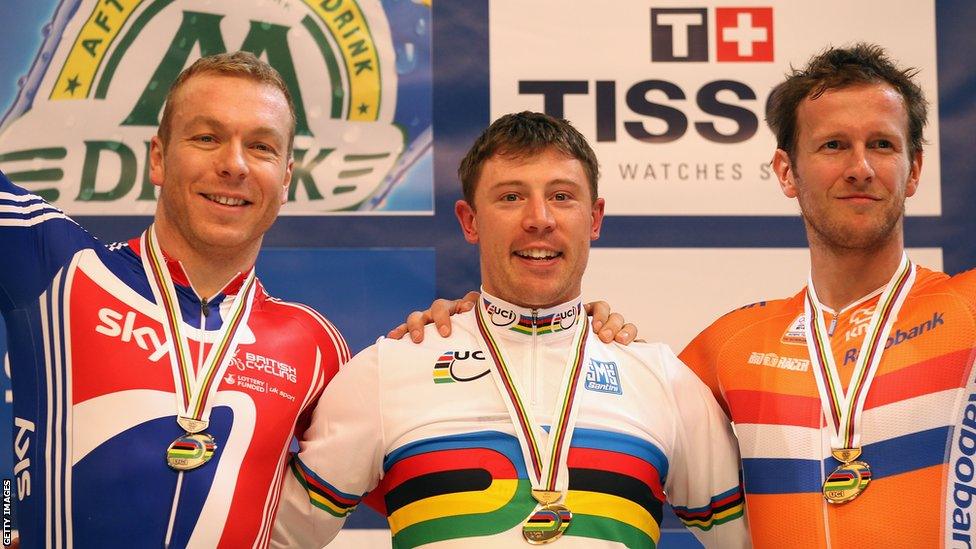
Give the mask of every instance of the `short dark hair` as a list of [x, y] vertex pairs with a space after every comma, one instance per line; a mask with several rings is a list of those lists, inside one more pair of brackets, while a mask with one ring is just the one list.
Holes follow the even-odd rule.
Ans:
[[278, 72], [267, 63], [259, 59], [252, 52], [239, 51], [231, 53], [225, 53], [202, 57], [181, 72], [171, 86], [167, 94], [165, 104], [157, 132], [164, 147], [169, 138], [174, 98], [185, 82], [195, 75], [204, 74], [215, 74], [243, 78], [271, 86], [282, 92], [288, 105], [290, 120], [290, 132], [288, 136], [288, 153], [291, 154], [295, 131], [296, 119], [295, 106], [287, 86]]
[[828, 90], [846, 88], [857, 85], [883, 83], [891, 86], [903, 97], [908, 117], [909, 156], [913, 156], [922, 149], [924, 143], [923, 129], [927, 121], [927, 102], [921, 89], [913, 80], [919, 71], [915, 68], [900, 69], [887, 55], [883, 48], [874, 44], [858, 43], [848, 48], [828, 48], [812, 58], [803, 70], [792, 68], [786, 79], [774, 88], [767, 103], [765, 115], [767, 123], [776, 136], [778, 149], [785, 150], [793, 160], [798, 134], [797, 111], [800, 104], [805, 98], [816, 99]]
[[595, 154], [585, 138], [566, 119], [560, 119], [541, 113], [526, 111], [504, 115], [494, 121], [476, 140], [463, 159], [458, 170], [465, 200], [474, 208], [475, 187], [484, 163], [495, 155], [522, 158], [534, 155], [551, 148], [579, 161], [582, 165], [587, 178], [593, 203], [597, 198], [597, 184], [599, 176], [599, 167]]

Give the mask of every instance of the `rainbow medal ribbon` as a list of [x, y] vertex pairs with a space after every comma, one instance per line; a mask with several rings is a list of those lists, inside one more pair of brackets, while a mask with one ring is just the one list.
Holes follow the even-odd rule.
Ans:
[[252, 267], [234, 300], [227, 317], [199, 370], [193, 370], [188, 341], [184, 334], [176, 290], [157, 241], [154, 226], [150, 226], [143, 235], [141, 246], [142, 262], [157, 305], [161, 308], [165, 318], [163, 325], [169, 348], [169, 354], [176, 391], [177, 409], [177, 423], [187, 432], [171, 443], [166, 451], [166, 463], [175, 470], [184, 471], [197, 468], [209, 461], [217, 447], [214, 437], [206, 432], [213, 401], [219, 382], [230, 362], [250, 313], [256, 286], [255, 272]]
[[568, 488], [568, 474], [567, 457], [579, 407], [574, 405], [581, 386], [587, 333], [588, 319], [582, 314], [583, 321], [578, 323], [572, 346], [573, 352], [565, 371], [558, 402], [548, 435], [548, 446], [544, 455], [541, 442], [547, 435], [526, 407], [497, 343], [490, 330], [483, 312], [486, 302], [482, 298], [476, 313], [479, 330], [495, 366], [490, 370], [510, 414], [530, 477], [533, 496], [539, 503], [523, 525], [522, 532], [527, 543], [537, 545], [552, 542], [561, 537], [572, 521], [572, 511], [564, 504], [558, 503]]
[[860, 349], [848, 389], [845, 394], [835, 362], [821, 304], [818, 299], [811, 276], [808, 284], [805, 302], [805, 334], [824, 414], [830, 422], [832, 455], [841, 463], [823, 482], [823, 494], [826, 501], [833, 504], [846, 503], [858, 497], [871, 482], [871, 468], [865, 461], [857, 459], [861, 456], [860, 438], [862, 412], [868, 392], [875, 376], [889, 335], [900, 310], [915, 280], [915, 267], [904, 252], [899, 267], [881, 294]]

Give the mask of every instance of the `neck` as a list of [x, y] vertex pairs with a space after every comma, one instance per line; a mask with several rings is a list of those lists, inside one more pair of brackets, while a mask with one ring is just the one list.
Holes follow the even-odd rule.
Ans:
[[840, 311], [844, 307], [888, 283], [900, 264], [904, 249], [902, 237], [900, 233], [890, 242], [874, 249], [842, 249], [811, 243], [811, 275], [817, 296], [822, 304], [836, 311]]
[[230, 280], [240, 273], [248, 270], [255, 263], [260, 245], [259, 241], [255, 247], [243, 251], [236, 249], [231, 250], [215, 246], [191, 245], [174, 230], [157, 218], [155, 226], [158, 243], [167, 256], [180, 262], [193, 288], [200, 298], [209, 299], [225, 287]]
[[520, 298], [516, 296], [504, 296], [494, 292], [482, 284], [481, 291], [489, 301], [502, 301], [516, 307], [532, 310], [542, 310], [554, 308], [563, 305], [567, 305], [573, 302], [581, 300], [578, 293], [574, 298], [557, 301], [553, 303], [532, 303]]

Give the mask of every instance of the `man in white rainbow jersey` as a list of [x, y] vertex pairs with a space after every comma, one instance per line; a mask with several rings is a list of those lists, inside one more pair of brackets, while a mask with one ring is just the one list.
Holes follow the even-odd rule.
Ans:
[[598, 167], [592, 149], [568, 122], [532, 112], [500, 117], [478, 138], [459, 168], [465, 199], [457, 202], [456, 213], [466, 240], [480, 248], [482, 295], [474, 310], [456, 315], [450, 338], [426, 337], [422, 344], [385, 338], [354, 357], [325, 390], [283, 489], [272, 545], [284, 547], [319, 547], [330, 541], [365, 494], [388, 517], [395, 546], [456, 545], [467, 547], [521, 546], [553, 540], [560, 547], [648, 547], [658, 543], [663, 505], [667, 499], [684, 522], [707, 546], [729, 548], [748, 546], [736, 446], [728, 421], [705, 386], [663, 344], [605, 344], [590, 333], [579, 296], [591, 240], [599, 237], [605, 202], [597, 196]]

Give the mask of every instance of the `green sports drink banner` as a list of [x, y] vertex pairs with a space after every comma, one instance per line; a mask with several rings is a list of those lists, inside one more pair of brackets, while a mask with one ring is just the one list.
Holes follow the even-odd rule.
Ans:
[[[200, 56], [238, 50], [249, 50], [272, 64], [282, 75], [296, 104], [295, 182], [283, 215], [309, 215], [342, 212], [407, 211], [430, 212], [432, 200], [431, 153], [430, 4], [373, 0], [280, 1], [250, 0], [221, 1], [181, 0], [66, 0], [57, 5], [36, 58], [4, 118], [0, 132], [0, 168], [14, 180], [72, 215], [119, 215], [152, 214], [156, 191], [149, 181], [147, 168], [148, 142], [155, 133], [168, 88], [182, 70]], [[397, 200], [397, 191], [411, 196]]]

